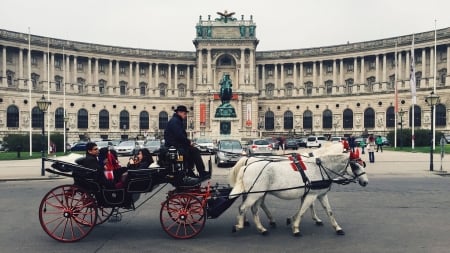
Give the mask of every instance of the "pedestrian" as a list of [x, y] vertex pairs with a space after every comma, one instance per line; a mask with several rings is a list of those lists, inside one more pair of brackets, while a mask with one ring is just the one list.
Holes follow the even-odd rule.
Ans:
[[365, 154], [366, 141], [365, 143], [364, 138], [362, 138], [359, 144], [360, 147], [362, 151], [362, 152], [360, 153]]
[[349, 147], [352, 152], [355, 152], [356, 143], [354, 135], [351, 135], [348, 139], [348, 141]]
[[281, 137], [278, 137], [279, 149], [280, 147], [283, 151], [284, 149], [284, 144], [283, 137], [279, 136]]
[[374, 150], [376, 143], [375, 145], [375, 140], [373, 136], [374, 135], [370, 135], [367, 142], [367, 151], [369, 155], [369, 161], [370, 163], [374, 163], [375, 161]]
[[377, 136], [376, 140], [375, 141], [377, 148], [376, 152], [378, 152], [380, 148], [381, 152], [383, 152], [383, 146], [382, 148], [383, 144], [383, 141], [381, 137], [382, 136]]

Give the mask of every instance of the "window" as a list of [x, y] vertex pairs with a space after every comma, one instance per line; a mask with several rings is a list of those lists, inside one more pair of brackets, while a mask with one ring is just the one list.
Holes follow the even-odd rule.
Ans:
[[165, 77], [166, 73], [165, 69], [163, 68], [161, 68], [160, 71], [160, 76], [161, 76]]
[[33, 89], [36, 89], [39, 81], [39, 78], [40, 76], [34, 73], [32, 73], [31, 78], [32, 85]]
[[352, 94], [353, 90], [353, 85], [354, 81], [351, 77], [350, 79], [345, 80], [346, 86], [346, 90], [347, 94]]
[[139, 71], [139, 72], [141, 76], [145, 76], [146, 74], [146, 70], [145, 66], [140, 66]]
[[352, 63], [348, 63], [347, 66], [347, 72], [353, 72], [354, 70], [354, 64]]
[[327, 80], [325, 83], [326, 93], [327, 95], [331, 95], [332, 93], [333, 84], [332, 80]]
[[101, 94], [105, 94], [106, 89], [107, 81], [103, 79], [99, 80], [99, 93]]
[[43, 114], [41, 110], [40, 110], [37, 106], [32, 108], [32, 119], [31, 117], [32, 123], [32, 128], [42, 128], [43, 118]]
[[313, 83], [311, 82], [306, 82], [305, 85], [306, 95], [308, 96], [312, 96]]
[[104, 63], [100, 63], [99, 66], [99, 73], [105, 73], [105, 64]]
[[145, 82], [141, 82], [139, 85], [139, 88], [140, 96], [144, 96], [146, 95], [147, 85]]
[[37, 67], [38, 65], [38, 60], [36, 56], [32, 55], [31, 58], [31, 62], [32, 66]]
[[120, 95], [127, 95], [127, 83], [124, 81], [120, 81], [119, 85], [120, 89]]
[[293, 113], [290, 111], [286, 111], [284, 114], [284, 128], [285, 130], [289, 130], [293, 129]]
[[[416, 127], [420, 127], [421, 125], [421, 109], [418, 105], [414, 105], [414, 126]], [[411, 106], [408, 114], [409, 120], [409, 127], [412, 127], [412, 108]]]
[[372, 76], [368, 78], [367, 79], [367, 84], [366, 91], [369, 92], [373, 92], [374, 88], [375, 78], [376, 77]]
[[267, 75], [270, 77], [274, 76], [273, 75], [273, 69], [272, 68], [268, 68], [267, 71]]
[[78, 72], [82, 72], [84, 68], [84, 66], [82, 62], [77, 62], [77, 70]]
[[389, 77], [389, 81], [387, 85], [387, 88], [390, 90], [394, 90], [395, 88], [395, 75], [390, 75]]
[[167, 112], [163, 111], [159, 113], [159, 118], [158, 116], [159, 120], [158, 129], [160, 130], [164, 130], [166, 128], [168, 120], [168, 116]]
[[343, 128], [348, 129], [354, 128], [353, 127], [353, 113], [351, 109], [345, 109], [343, 112]]
[[184, 69], [180, 69], [178, 74], [179, 74], [180, 77], [184, 77], [185, 74]]
[[290, 66], [288, 67], [287, 68], [287, 75], [290, 76], [293, 74], [293, 70], [291, 66]]
[[445, 84], [447, 73], [447, 69], [441, 69], [440, 71], [439, 69], [438, 76], [438, 80], [437, 80], [439, 85], [442, 86], [446, 85]]
[[85, 109], [80, 109], [77, 114], [77, 122], [78, 120], [77, 128], [82, 129], [87, 129], [88, 127], [88, 111]]
[[311, 129], [312, 132], [313, 126], [312, 122], [313, 120], [313, 115], [311, 111], [310, 110], [306, 110], [303, 114], [303, 128], [306, 129]]
[[312, 75], [313, 69], [312, 65], [309, 65], [305, 66], [305, 72], [306, 76], [308, 76]]
[[166, 95], [166, 86], [165, 84], [161, 84], [159, 85], [160, 97], [165, 97]]
[[61, 70], [62, 63], [61, 59], [57, 58], [55, 58], [54, 65], [55, 69], [60, 70]]
[[149, 113], [146, 111], [142, 111], [140, 112], [139, 121], [139, 129], [142, 130], [148, 130], [149, 128]]
[[376, 68], [376, 62], [374, 59], [373, 61], [369, 61], [368, 64], [369, 70], [375, 70]]
[[12, 105], [7, 108], [7, 127], [15, 127], [13, 128], [19, 127], [19, 110], [17, 106], [13, 105]]
[[323, 129], [331, 129], [333, 124], [332, 119], [332, 114], [331, 110], [328, 110], [328, 109], [324, 111], [322, 115], [322, 124]]
[[422, 74], [422, 72], [416, 72], [416, 88], [420, 88], [421, 84]]
[[371, 108], [367, 108], [364, 112], [364, 128], [374, 128], [375, 126], [375, 111]]
[[325, 69], [326, 69], [326, 73], [332, 73], [333, 71], [333, 65], [331, 64], [326, 64]]
[[60, 107], [55, 110], [55, 128], [65, 129], [64, 128], [64, 108]]
[[265, 125], [264, 125], [266, 130], [274, 130], [274, 119], [275, 121], [274, 113], [271, 111], [267, 111], [265, 114]]
[[[386, 127], [391, 128], [395, 127], [395, 110], [393, 106], [391, 106], [387, 108], [386, 113]], [[403, 121], [404, 123], [404, 118]], [[399, 123], [400, 125], [400, 122]]]
[[274, 93], [274, 84], [268, 84], [266, 88], [266, 96], [271, 97], [273, 97]]
[[77, 78], [78, 92], [79, 94], [83, 94], [84, 93], [85, 79], [81, 78]]
[[414, 59], [416, 64], [422, 64], [422, 58], [421, 54], [416, 54]]
[[16, 85], [15, 84], [14, 77], [15, 73], [9, 70], [6, 72], [7, 78], [7, 83], [8, 87], [12, 87]]
[[186, 88], [184, 84], [180, 84], [178, 87], [178, 96], [181, 97], [186, 97]]
[[126, 69], [124, 65], [120, 65], [119, 68], [119, 73], [123, 75], [126, 74]]
[[286, 94], [284, 94], [288, 97], [292, 97], [293, 93], [293, 84], [290, 83], [286, 85]]
[[129, 115], [128, 111], [124, 110], [123, 109], [120, 113], [119, 119], [120, 123], [120, 127], [122, 130], [129, 129], [130, 129], [130, 126]]
[[61, 91], [62, 87], [62, 83], [63, 79], [61, 76], [55, 76], [55, 90], [57, 91]]
[[445, 127], [446, 125], [447, 120], [446, 119], [446, 106], [443, 104], [440, 104], [436, 105], [436, 126], [438, 126]]
[[107, 110], [103, 109], [99, 112], [99, 128], [102, 129], [109, 129], [109, 112]]

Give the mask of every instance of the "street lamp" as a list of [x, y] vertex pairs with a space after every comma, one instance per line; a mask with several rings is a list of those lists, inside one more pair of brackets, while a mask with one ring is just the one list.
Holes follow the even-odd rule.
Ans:
[[67, 138], [68, 140], [67, 131], [68, 131], [67, 124], [69, 120], [69, 118], [66, 113], [64, 117], [64, 151], [65, 155], [67, 152]]
[[431, 134], [430, 149], [430, 171], [433, 171], [433, 156], [434, 138], [433, 140], [434, 126], [433, 124], [434, 120], [434, 106], [440, 102], [440, 97], [432, 92], [431, 92], [429, 96], [427, 96], [425, 100], [427, 104], [431, 107], [431, 131], [430, 136]]
[[405, 110], [404, 112], [402, 108], [398, 113], [400, 117], [400, 124], [399, 122], [400, 126], [400, 148], [403, 148], [403, 131], [402, 133], [403, 127], [403, 122], [402, 117], [404, 116], [405, 112]]
[[42, 127], [41, 146], [41, 176], [45, 176], [45, 167], [44, 163], [45, 153], [44, 154], [45, 146], [45, 125], [44, 121], [45, 117], [45, 113], [51, 103], [48, 99], [47, 101], [43, 94], [41, 99], [37, 101], [37, 105], [40, 110], [41, 110], [42, 114]]

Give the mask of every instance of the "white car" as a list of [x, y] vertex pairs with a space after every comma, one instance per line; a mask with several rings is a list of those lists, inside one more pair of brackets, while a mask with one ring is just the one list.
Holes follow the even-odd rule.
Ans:
[[212, 140], [210, 139], [204, 138], [200, 138], [195, 141], [195, 142], [198, 146], [199, 149], [201, 153], [206, 153], [210, 154], [214, 153], [213, 148], [214, 150], [215, 146]]
[[326, 141], [327, 140], [325, 136], [310, 136], [307, 138], [307, 142], [306, 144], [307, 148], [310, 148], [315, 147], [320, 148]]
[[130, 155], [128, 156], [134, 155], [135, 150], [138, 150], [140, 147], [137, 141], [124, 141], [122, 142], [114, 148], [118, 154], [119, 155]]

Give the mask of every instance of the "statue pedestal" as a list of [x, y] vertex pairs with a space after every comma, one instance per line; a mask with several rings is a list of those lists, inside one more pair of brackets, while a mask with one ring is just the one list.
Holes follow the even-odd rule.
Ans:
[[218, 118], [234, 118], [238, 117], [236, 115], [235, 109], [228, 103], [222, 103], [216, 110], [215, 117]]

